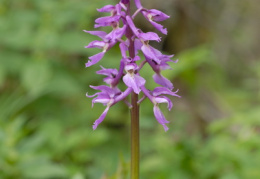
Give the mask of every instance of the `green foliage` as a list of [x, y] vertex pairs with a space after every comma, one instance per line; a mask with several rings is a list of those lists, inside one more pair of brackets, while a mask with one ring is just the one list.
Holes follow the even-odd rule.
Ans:
[[[98, 51], [84, 49], [84, 45], [93, 40], [93, 36], [83, 33], [82, 29], [93, 29], [94, 18], [98, 16], [96, 9], [106, 4], [114, 4], [113, 0], [105, 1], [97, 0], [93, 1], [81, 0], [68, 1], [40, 0], [0, 0], [0, 179], [45, 179], [60, 178], [83, 179], [87, 178], [118, 179], [129, 179], [129, 125], [128, 108], [121, 104], [113, 106], [102, 124], [96, 131], [92, 130], [91, 126], [95, 119], [101, 114], [104, 107], [98, 104], [91, 108], [91, 100], [85, 97], [86, 90], [92, 95], [94, 91], [87, 86], [102, 84], [101, 77], [95, 74], [98, 66], [85, 69], [84, 64], [89, 56], [94, 54]], [[170, 131], [165, 133], [154, 117], [152, 111], [152, 105], [146, 99], [141, 106], [141, 178], [158, 179], [191, 179], [195, 178], [202, 179], [259, 179], [260, 153], [259, 131], [260, 127], [260, 94], [259, 90], [260, 74], [260, 68], [259, 57], [254, 56], [245, 63], [242, 59], [241, 53], [251, 54], [250, 45], [254, 43], [253, 33], [246, 33], [251, 30], [244, 27], [235, 29], [235, 33], [231, 36], [235, 42], [246, 41], [248, 49], [243, 45], [239, 48], [233, 44], [226, 44], [238, 48], [237, 53], [227, 54], [226, 47], [222, 47], [223, 54], [216, 50], [216, 46], [225, 42], [220, 40], [215, 31], [204, 36], [212, 36], [212, 40], [189, 47], [185, 46], [181, 49], [176, 58], [180, 62], [172, 65], [173, 70], [162, 72], [165, 76], [172, 79], [176, 89], [179, 88], [182, 99], [174, 99], [174, 108], [171, 113], [163, 109], [166, 116], [170, 121]], [[116, 59], [120, 59], [120, 51], [116, 48], [107, 53], [100, 64], [105, 67], [116, 68], [118, 64]], [[177, 47], [182, 42], [177, 40], [183, 38], [191, 43], [193, 38], [181, 33], [177, 33], [178, 38], [168, 39], [168, 43], [175, 42]], [[143, 75], [150, 81], [153, 72], [145, 66]], [[187, 19], [179, 17], [181, 21], [179, 30]], [[219, 57], [228, 56], [229, 61], [223, 61]], [[154, 83], [148, 83], [147, 87], [154, 87]], [[213, 2], [206, 5], [215, 7]]]

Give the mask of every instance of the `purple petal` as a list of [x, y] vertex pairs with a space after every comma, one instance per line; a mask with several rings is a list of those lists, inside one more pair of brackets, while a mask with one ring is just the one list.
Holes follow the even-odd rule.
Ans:
[[140, 33], [138, 36], [138, 37], [143, 39], [145, 41], [154, 40], [158, 42], [162, 40], [160, 38], [156, 33], [152, 32], [149, 32], [145, 33]]
[[90, 60], [86, 63], [85, 64], [86, 67], [89, 67], [99, 62], [103, 57], [105, 53], [106, 52], [101, 52], [97, 54], [90, 57], [89, 58]]
[[120, 62], [119, 70], [118, 73], [113, 81], [111, 85], [114, 86], [116, 86], [119, 82], [120, 81], [122, 76], [123, 76], [125, 64], [124, 60], [122, 59]]
[[167, 107], [169, 111], [170, 111], [173, 105], [170, 99], [164, 96], [160, 97], [155, 97], [155, 99], [154, 99], [156, 103], [167, 103]]
[[176, 96], [177, 97], [181, 97], [175, 93], [179, 92], [178, 91], [178, 90], [175, 92], [173, 92], [167, 88], [163, 87], [157, 87], [152, 91], [152, 95], [154, 96], [158, 96], [162, 94], [167, 95]]
[[135, 49], [137, 50], [141, 50], [142, 45], [143, 45], [141, 41], [139, 39], [135, 39], [134, 43], [135, 45]]
[[93, 126], [93, 130], [95, 130], [99, 124], [103, 121], [106, 116], [109, 109], [109, 107], [107, 107], [98, 119], [94, 122]]
[[135, 35], [138, 36], [139, 32], [138, 30], [134, 24], [130, 16], [126, 16], [126, 20], [129, 26], [132, 30]]
[[116, 87], [112, 88], [108, 86], [102, 85], [98, 86], [90, 86], [92, 89], [99, 90], [103, 92], [104, 93], [108, 94], [110, 97], [111, 98], [113, 98], [115, 95], [120, 94], [121, 94], [121, 91]]
[[126, 71], [133, 70], [133, 71], [137, 69], [138, 69], [138, 68], [137, 64], [133, 63], [126, 65], [125, 68]]
[[108, 34], [106, 32], [102, 31], [91, 31], [83, 30], [83, 31], [92, 35], [98, 36], [99, 37], [103, 39], [104, 39], [104, 37]]
[[[115, 7], [116, 14], [120, 16], [123, 15], [123, 17], [125, 12], [121, 11], [122, 7], [121, 4], [116, 4]], [[112, 15], [114, 12], [111, 12]]]
[[110, 77], [106, 77], [102, 79], [104, 80], [103, 81], [108, 84], [111, 85], [113, 83], [114, 79], [115, 78]]
[[172, 90], [173, 88], [173, 83], [172, 85], [171, 81], [164, 77], [160, 74], [157, 74], [157, 73], [153, 75], [153, 78], [156, 83], [163, 86], [168, 88]]
[[100, 93], [96, 93], [92, 95], [88, 95], [88, 93], [86, 93], [86, 97], [92, 98], [93, 97], [99, 94]]
[[102, 70], [96, 71], [97, 74], [109, 76], [116, 76], [118, 74], [118, 70], [116, 69], [107, 69], [101, 66]]
[[85, 46], [85, 48], [102, 48], [107, 44], [105, 42], [96, 40], [91, 42], [90, 42], [88, 46]]
[[86, 97], [94, 97], [96, 95], [98, 96], [92, 100], [92, 108], [94, 105], [94, 103], [101, 103], [105, 105], [109, 102], [108, 100], [108, 102], [101, 99], [109, 99], [109, 95], [105, 93], [101, 92], [99, 92], [91, 96], [86, 95], [88, 96]]
[[175, 55], [174, 54], [170, 55], [167, 55], [161, 54], [163, 60], [167, 61], [171, 61], [175, 63], [179, 62], [177, 61], [179, 60], [174, 61], [169, 58], [171, 58]]
[[139, 56], [135, 56], [133, 60], [135, 63], [135, 61], [139, 61], [141, 58]]
[[142, 86], [140, 87], [142, 91], [147, 98], [149, 98], [149, 99], [153, 104], [154, 102], [154, 95], [153, 97], [150, 93], [150, 90], [146, 89], [145, 86]]
[[164, 94], [171, 95], [171, 93], [174, 93], [172, 91], [167, 88], [163, 87], [156, 87], [152, 92], [153, 96], [160, 96], [158, 95]]
[[142, 7], [140, 0], [135, 0], [136, 7], [139, 9], [139, 8], [143, 8]]
[[94, 86], [90, 85], [91, 88], [96, 90], [105, 91], [109, 91], [111, 88], [107, 86], [103, 85], [98, 86]]
[[140, 87], [144, 85], [146, 81], [145, 79], [138, 75], [135, 75], [135, 80], [137, 85]]
[[97, 11], [102, 12], [110, 12], [115, 9], [115, 6], [111, 5], [107, 5], [99, 9], [97, 9]]
[[141, 90], [137, 85], [135, 80], [134, 77], [132, 77], [128, 72], [123, 78], [124, 83], [129, 87], [131, 87], [135, 93], [139, 94]]
[[98, 97], [93, 99], [92, 102], [93, 103], [102, 103], [102, 104], [106, 105], [112, 100], [108, 97], [110, 96], [104, 95], [99, 95]]
[[116, 36], [117, 38], [121, 38], [125, 33], [126, 31], [126, 27], [128, 26], [124, 25], [122, 28], [118, 28], [116, 31]]
[[162, 60], [160, 66], [159, 64], [159, 69], [162, 70], [173, 69], [166, 63], [167, 62]]
[[166, 56], [169, 57], [167, 55], [163, 55], [158, 49], [154, 48], [151, 46], [150, 47], [151, 51], [159, 58], [165, 58]]
[[155, 28], [164, 34], [167, 35], [167, 30], [165, 27], [164, 29], [162, 25], [157, 23], [153, 21], [149, 21]]
[[153, 109], [155, 117], [160, 124], [163, 125], [165, 131], [167, 131], [169, 129], [165, 124], [165, 123], [169, 123], [170, 122], [166, 120], [163, 114], [160, 110], [158, 106], [155, 105]]
[[157, 64], [160, 64], [160, 59], [158, 59], [158, 58], [151, 49], [153, 49], [151, 47], [147, 45], [143, 45], [141, 48], [141, 49], [145, 56], [149, 58], [154, 60]]
[[111, 31], [105, 38], [106, 39], [111, 40], [115, 40], [119, 39], [124, 35], [126, 28], [126, 26], [121, 27], [123, 28], [118, 28]]
[[154, 99], [156, 103], [168, 103], [168, 102], [165, 98], [161, 97], [157, 97]]
[[148, 59], [146, 55], [145, 58], [146, 62], [148, 62], [151, 67], [152, 68], [154, 72], [159, 73], [160, 71], [159, 65], [153, 60], [149, 58]]
[[119, 101], [123, 100], [132, 92], [132, 88], [127, 88], [126, 90], [119, 95], [117, 96], [116, 97], [113, 104], [117, 103]]
[[154, 69], [157, 73], [161, 71], [159, 70], [173, 69], [166, 63], [168, 62], [172, 62], [176, 63], [177, 62], [170, 59], [171, 58], [175, 55], [165, 55], [163, 54], [158, 50], [150, 46], [150, 48], [153, 53], [159, 60], [160, 58], [160, 62], [159, 66], [157, 63], [156, 65], [157, 67], [155, 68], [153, 64], [149, 63]]
[[120, 18], [120, 16], [118, 15], [114, 15], [116, 16], [111, 16], [101, 17], [95, 20], [95, 23], [98, 23], [94, 25], [96, 26], [94, 26], [95, 28], [103, 26], [110, 26], [112, 22], [119, 22]]
[[146, 12], [151, 15], [154, 21], [163, 21], [169, 18], [169, 17], [171, 17], [166, 14], [158, 10], [154, 9], [151, 9]]
[[126, 52], [128, 49], [126, 45], [127, 44], [121, 43], [120, 42], [119, 48], [120, 46], [121, 53], [123, 58], [127, 58], [126, 53]]

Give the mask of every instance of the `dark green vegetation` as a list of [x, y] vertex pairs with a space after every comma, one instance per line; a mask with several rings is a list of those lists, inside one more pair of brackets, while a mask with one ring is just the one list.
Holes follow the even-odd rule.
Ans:
[[[83, 33], [83, 29], [93, 30], [94, 19], [99, 16], [95, 9], [106, 4], [116, 2], [97, 0], [0, 0], [0, 179], [96, 179], [100, 178], [107, 179], [127, 178], [129, 169], [129, 157], [130, 149], [128, 108], [122, 104], [113, 106], [105, 120], [94, 132], [91, 126], [105, 108], [99, 104], [91, 109], [91, 99], [84, 97], [87, 90], [91, 95], [93, 91], [87, 86], [103, 84], [101, 76], [94, 73], [99, 68], [99, 64], [85, 70], [84, 65], [88, 56], [95, 54], [97, 50], [84, 49], [84, 45], [93, 40], [93, 36]], [[162, 127], [155, 120], [152, 110], [152, 105], [146, 99], [141, 107], [141, 178], [146, 179], [260, 179], [260, 75], [259, 34], [259, 3], [253, 0], [241, 1], [210, 0], [204, 1], [178, 0], [170, 1], [143, 1], [149, 9], [155, 7], [171, 15], [171, 19], [164, 23], [170, 35], [162, 39], [164, 45], [156, 47], [168, 53], [175, 53], [180, 62], [172, 65], [173, 71], [165, 71], [164, 75], [172, 80], [182, 99], [173, 99], [174, 109], [170, 112], [164, 110], [167, 119], [171, 121], [169, 132], [165, 133]], [[106, 67], [117, 67], [120, 56], [119, 48], [115, 48], [107, 53], [100, 64]], [[151, 25], [142, 23], [144, 19], [137, 15], [139, 25], [145, 31], [154, 30]], [[152, 73], [148, 68], [144, 75], [150, 83]], [[154, 82], [146, 85], [154, 88]]]

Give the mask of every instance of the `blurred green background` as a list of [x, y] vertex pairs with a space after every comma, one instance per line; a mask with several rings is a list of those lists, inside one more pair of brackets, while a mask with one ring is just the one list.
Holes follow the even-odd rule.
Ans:
[[[85, 49], [84, 45], [97, 38], [81, 31], [84, 29], [93, 30], [94, 19], [102, 15], [95, 10], [106, 4], [114, 4], [119, 1], [87, 0], [0, 0], [0, 179], [127, 179], [129, 175], [129, 165], [130, 153], [128, 108], [123, 103], [113, 106], [104, 121], [96, 131], [92, 131], [92, 123], [97, 119], [104, 109], [103, 105], [97, 104], [91, 109], [91, 99], [85, 97], [85, 92], [94, 93], [88, 85], [103, 85], [102, 76], [94, 73], [101, 67], [97, 65], [86, 69], [84, 65], [90, 55], [96, 54], [99, 50]], [[170, 113], [162, 105], [162, 109], [170, 123], [170, 130], [166, 133], [153, 117], [152, 106], [147, 99], [141, 106], [141, 179], [260, 179], [260, 73], [259, 2], [255, 0], [170, 0], [166, 1], [156, 0], [144, 0], [144, 7], [160, 9], [172, 17], [163, 23], [168, 29], [168, 37], [162, 36], [162, 43], [153, 45], [169, 54], [175, 53], [179, 63], [170, 65], [174, 68], [162, 74], [171, 79], [182, 98], [173, 98], [174, 108]], [[99, 64], [108, 67], [116, 68], [120, 59], [120, 50], [116, 47], [108, 52]], [[137, 16], [136, 23], [145, 31], [156, 30], [141, 16]], [[149, 80], [153, 72], [145, 66], [145, 78]], [[153, 87], [156, 84], [147, 84]]]

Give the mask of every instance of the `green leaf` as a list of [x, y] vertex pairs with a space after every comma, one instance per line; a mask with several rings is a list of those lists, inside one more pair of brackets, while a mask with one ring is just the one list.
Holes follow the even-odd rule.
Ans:
[[22, 78], [21, 80], [24, 87], [28, 90], [29, 94], [30, 95], [34, 96], [44, 93], [45, 88], [48, 86], [48, 82], [50, 79], [52, 75], [52, 72], [50, 67], [48, 63], [41, 61], [37, 61], [35, 62], [29, 62], [27, 66], [25, 68], [23, 73], [22, 74]]

